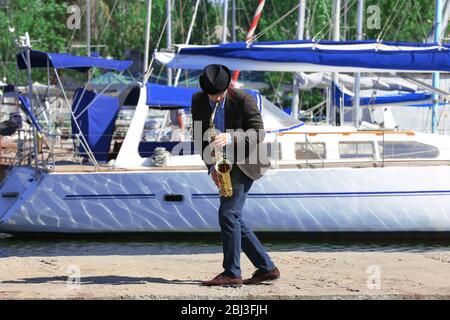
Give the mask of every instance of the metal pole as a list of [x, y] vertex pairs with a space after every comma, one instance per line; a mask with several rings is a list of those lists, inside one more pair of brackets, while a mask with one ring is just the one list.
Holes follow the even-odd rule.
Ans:
[[150, 39], [151, 28], [152, 0], [147, 0], [147, 18], [146, 25], [145, 44], [144, 55], [143, 74], [143, 78], [144, 78], [147, 71], [148, 66], [149, 62]]
[[[30, 110], [33, 115], [35, 114], [35, 111], [33, 107], [33, 88], [32, 84], [31, 65], [31, 56], [30, 58], [31, 45], [30, 38], [28, 32], [26, 32], [25, 35], [25, 45], [27, 64], [27, 76], [29, 96]], [[38, 160], [37, 137], [37, 130], [33, 123], [31, 125], [33, 129], [33, 149], [34, 157], [36, 172], [38, 173]]]
[[222, 43], [227, 43], [227, 38], [228, 20], [228, 0], [224, 0], [224, 11], [223, 26]]
[[236, 0], [232, 0], [232, 42], [236, 42]]
[[[304, 40], [305, 13], [306, 11], [306, 0], [299, 0], [298, 16], [297, 33], [297, 40]], [[299, 89], [298, 80], [299, 74], [295, 72], [293, 82], [293, 93], [291, 113], [291, 117], [296, 119], [298, 118], [299, 100]]]
[[[334, 0], [333, 13], [333, 41], [340, 41], [340, 16], [341, 0]], [[333, 114], [328, 115], [332, 125], [342, 125], [343, 115], [343, 111], [342, 106], [334, 106], [334, 96], [331, 96], [331, 105], [333, 105]], [[338, 86], [339, 79], [339, 75], [337, 72], [333, 72], [333, 85]], [[341, 112], [339, 114], [340, 118], [338, 122], [336, 108], [339, 107]], [[333, 93], [336, 90], [332, 90]]]
[[[360, 97], [360, 81], [361, 75], [358, 71], [355, 76], [355, 80], [354, 91], [355, 89], [354, 100], [353, 121], [355, 127], [359, 127], [360, 120], [361, 120]], [[363, 40], [363, 24], [364, 0], [358, 0], [357, 17], [357, 40]]]
[[[172, 4], [172, 0], [167, 0], [166, 2], [167, 26], [167, 48], [170, 48], [172, 44], [172, 15]], [[167, 85], [170, 86], [172, 85], [172, 69], [168, 67], [167, 72]]]
[[[442, 16], [442, 0], [435, 0], [435, 25], [434, 42], [441, 44], [441, 38]], [[433, 93], [432, 121], [432, 133], [437, 133], [437, 109], [439, 105], [439, 95]], [[440, 88], [440, 73], [436, 71], [433, 75], [432, 84], [434, 88]]]
[[90, 13], [91, 7], [91, 2], [90, 0], [86, 0], [86, 40], [87, 56], [91, 56], [91, 36], [90, 23], [91, 17]]

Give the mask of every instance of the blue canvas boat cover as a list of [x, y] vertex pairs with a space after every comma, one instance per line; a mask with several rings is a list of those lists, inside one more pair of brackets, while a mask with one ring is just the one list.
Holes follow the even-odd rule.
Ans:
[[244, 42], [227, 44], [196, 46], [198, 45], [178, 46], [178, 53], [162, 52], [155, 53], [155, 58], [160, 62], [172, 68], [193, 69], [201, 69], [212, 63], [221, 63], [234, 70], [255, 71], [318, 72], [384, 72], [388, 71], [409, 72], [431, 72], [435, 71], [450, 72], [450, 45], [446, 44], [440, 45], [435, 44], [365, 41], [321, 41], [317, 42], [307, 40], [303, 41], [261, 42], [248, 45]]
[[[103, 95], [99, 95], [91, 91], [80, 88], [75, 91], [72, 108], [74, 115], [82, 133], [86, 139], [89, 147], [98, 161], [108, 161], [108, 156], [113, 133], [115, 129], [115, 123], [119, 109], [119, 101], [117, 97], [111, 97]], [[80, 133], [72, 117], [72, 134]], [[80, 144], [79, 150], [80, 154], [86, 154], [85, 148]]]
[[22, 111], [24, 112], [33, 125], [39, 133], [42, 133], [42, 128], [40, 125], [31, 109], [31, 106], [29, 97], [20, 94], [18, 97]]
[[182, 108], [191, 108], [191, 103], [192, 95], [200, 90], [197, 88], [175, 87], [156, 84], [151, 83], [147, 83], [146, 87], [147, 93], [147, 105], [153, 108], [163, 109]]
[[[32, 50], [30, 53], [31, 65], [32, 68], [42, 68], [53, 67], [57, 69], [73, 69], [81, 72], [85, 72], [94, 67], [113, 70], [121, 72], [130, 67], [133, 62], [129, 60], [114, 60], [95, 57], [77, 56], [68, 54], [50, 53]], [[16, 55], [18, 67], [21, 69], [26, 69], [27, 65], [25, 52], [21, 52]]]
[[[192, 95], [201, 90], [199, 88], [195, 88], [177, 87], [162, 85], [151, 83], [146, 83], [147, 97], [147, 105], [152, 108], [159, 109], [187, 108], [191, 108]], [[250, 90], [244, 90], [246, 91], [254, 96], [257, 103], [261, 111], [262, 101], [261, 94], [258, 92]]]
[[[379, 96], [366, 96], [360, 98], [360, 106], [392, 105], [415, 106], [428, 105], [432, 98], [432, 93], [419, 92], [421, 93], [414, 93], [402, 94]], [[353, 107], [354, 103], [354, 97], [348, 94], [342, 92], [340, 88], [335, 85], [335, 104], [339, 106], [342, 102], [345, 107]]]

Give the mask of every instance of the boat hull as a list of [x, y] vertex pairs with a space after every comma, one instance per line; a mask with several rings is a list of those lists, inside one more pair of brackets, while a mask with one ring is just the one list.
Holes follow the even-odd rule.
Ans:
[[[206, 171], [164, 171], [76, 173], [43, 173], [34, 182], [29, 168], [17, 167], [11, 169], [0, 188], [0, 232], [21, 233], [108, 233], [161, 232], [210, 232], [219, 230], [217, 214], [219, 199], [216, 189]], [[243, 213], [244, 218], [255, 231], [272, 232], [450, 232], [450, 167], [446, 166], [422, 167], [291, 169], [270, 170], [263, 178], [255, 182], [249, 194]], [[5, 199], [4, 195], [10, 195], [16, 193], [15, 199]], [[26, 181], [30, 186], [24, 187]]]

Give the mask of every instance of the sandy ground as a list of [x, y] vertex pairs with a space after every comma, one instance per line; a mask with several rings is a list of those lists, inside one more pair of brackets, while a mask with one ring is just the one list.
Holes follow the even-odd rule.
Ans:
[[[221, 254], [130, 256], [104, 256], [16, 257], [0, 258], [0, 299], [185, 299], [368, 299], [450, 299], [450, 252], [403, 253], [375, 252], [344, 252], [322, 253], [290, 252], [271, 252], [272, 257], [282, 273], [282, 278], [270, 284], [247, 286], [239, 288], [209, 288], [200, 286], [199, 281], [211, 278], [221, 271]], [[253, 270], [247, 259], [243, 257], [243, 276], [250, 276]], [[81, 275], [79, 285], [77, 281], [77, 274]]]

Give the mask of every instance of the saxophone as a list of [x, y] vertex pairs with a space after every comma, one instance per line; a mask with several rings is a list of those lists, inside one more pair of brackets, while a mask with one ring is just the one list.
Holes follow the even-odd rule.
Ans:
[[[219, 191], [222, 196], [228, 198], [233, 196], [233, 192], [230, 174], [232, 167], [231, 163], [226, 157], [222, 150], [218, 147], [214, 147], [211, 154], [213, 163], [215, 169], [218, 174], [219, 185]], [[211, 142], [214, 141], [216, 134], [214, 122], [215, 114], [217, 109], [219, 105], [219, 102], [216, 102], [215, 106], [210, 119], [209, 132]]]

